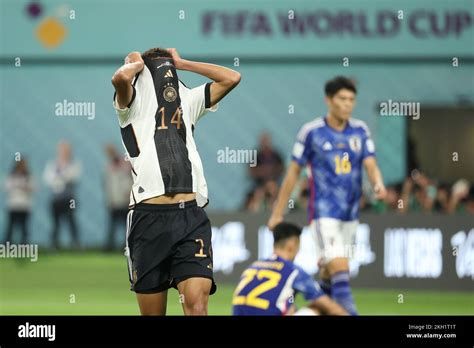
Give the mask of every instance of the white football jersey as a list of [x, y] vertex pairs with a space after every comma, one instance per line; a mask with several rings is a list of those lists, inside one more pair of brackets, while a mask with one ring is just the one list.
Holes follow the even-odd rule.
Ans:
[[[144, 200], [169, 193], [196, 193], [196, 199], [199, 206], [204, 207], [208, 202], [208, 191], [201, 160], [197, 150], [193, 135], [194, 128], [198, 120], [209, 111], [217, 111], [218, 104], [210, 108], [210, 86], [211, 82], [192, 89], [188, 88], [179, 80], [179, 95], [181, 102], [181, 109], [177, 110], [171, 119], [165, 119], [164, 112], [161, 118], [158, 109], [157, 94], [152, 76], [146, 64], [143, 70], [136, 76], [133, 82], [134, 89], [132, 100], [126, 108], [120, 109], [116, 103], [115, 95], [113, 105], [117, 113], [122, 136], [122, 142], [126, 151], [132, 167], [133, 184], [130, 196], [130, 207]], [[170, 69], [165, 74], [172, 74]]]

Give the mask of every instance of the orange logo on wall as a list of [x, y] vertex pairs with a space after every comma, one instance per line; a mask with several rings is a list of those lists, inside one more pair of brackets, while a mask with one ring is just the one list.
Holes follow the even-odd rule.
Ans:
[[[55, 16], [49, 16], [41, 20], [35, 31], [36, 37], [43, 46], [48, 49], [54, 49], [63, 43], [68, 33], [68, 29], [59, 18], [66, 17], [69, 10], [68, 5], [61, 5], [55, 9]], [[31, 19], [36, 20], [44, 16], [43, 4], [39, 1], [31, 1], [26, 7], [26, 12]]]
[[67, 34], [67, 29], [60, 21], [53, 17], [49, 17], [42, 21], [38, 27], [37, 26], [36, 35], [39, 41], [47, 48], [51, 49], [56, 47], [61, 44], [64, 40]]

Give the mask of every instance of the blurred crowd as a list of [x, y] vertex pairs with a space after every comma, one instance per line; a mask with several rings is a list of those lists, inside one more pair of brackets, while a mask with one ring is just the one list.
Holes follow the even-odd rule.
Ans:
[[365, 194], [361, 200], [361, 211], [372, 211], [377, 213], [390, 212], [388, 211], [401, 213], [414, 212], [451, 214], [456, 213], [465, 213], [474, 214], [474, 188], [466, 179], [460, 179], [452, 184], [440, 182], [434, 178], [430, 178], [425, 174], [415, 169], [402, 183], [387, 186], [387, 198], [383, 201], [371, 201]]
[[[81, 176], [81, 163], [73, 158], [71, 145], [67, 142], [62, 141], [58, 144], [56, 156], [45, 165], [43, 176], [43, 183], [50, 192], [49, 209], [51, 220], [51, 245], [53, 249], [61, 249], [59, 236], [62, 224], [69, 228], [73, 249], [81, 249], [80, 236], [80, 229], [77, 223], [76, 212], [76, 188]], [[132, 182], [129, 162], [119, 153], [113, 145], [108, 144], [104, 147], [107, 158], [107, 162], [103, 172], [103, 182], [104, 194], [107, 203], [108, 219], [108, 232], [104, 245], [104, 249], [111, 250], [115, 248], [114, 242], [116, 231], [124, 229], [128, 209], [130, 189]], [[14, 242], [14, 232], [20, 232], [20, 244], [27, 244], [29, 240], [28, 220], [31, 214], [34, 195], [38, 185], [30, 171], [27, 159], [23, 156], [15, 159], [13, 166], [5, 181], [4, 187], [7, 198], [6, 202], [8, 214], [4, 237], [4, 242]]]
[[[363, 195], [360, 202], [361, 211], [378, 213], [391, 212], [403, 213], [412, 212], [421, 212], [428, 213], [433, 212], [446, 214], [465, 213], [474, 214], [474, 186], [464, 179], [460, 179], [453, 183], [447, 183], [441, 182], [435, 178], [431, 178], [414, 168], [402, 183], [387, 185], [387, 197], [382, 201], [375, 200], [368, 183], [363, 185]], [[270, 211], [277, 197], [279, 187], [282, 181], [285, 170], [281, 156], [273, 146], [269, 134], [261, 134], [257, 157], [257, 166], [250, 168], [249, 175], [252, 181], [252, 188], [247, 194], [243, 209], [252, 212], [261, 212]], [[310, 191], [307, 172], [304, 168], [299, 182], [292, 195], [291, 200], [295, 209], [306, 209], [310, 195]]]
[[[413, 169], [408, 177], [401, 183], [387, 186], [387, 195], [384, 201], [374, 200], [369, 185], [363, 185], [364, 193], [360, 201], [361, 211], [378, 213], [391, 212], [403, 213], [414, 212], [451, 214], [456, 213], [465, 213], [474, 214], [474, 186], [464, 179], [460, 179], [453, 183], [445, 183], [429, 177], [417, 169]], [[69, 228], [73, 248], [80, 248], [80, 228], [77, 223], [76, 214], [76, 187], [81, 175], [81, 163], [73, 158], [71, 145], [63, 140], [58, 145], [56, 156], [45, 165], [42, 182], [50, 192], [49, 210], [51, 219], [51, 244], [54, 249], [61, 248], [59, 236], [62, 224]], [[130, 189], [132, 182], [129, 163], [113, 145], [107, 144], [104, 148], [107, 161], [103, 171], [103, 186], [108, 218], [107, 234], [104, 244], [104, 250], [112, 250], [117, 247], [114, 243], [116, 233], [124, 228], [128, 209]], [[251, 212], [269, 212], [276, 200], [285, 169], [281, 154], [273, 147], [270, 135], [265, 133], [260, 137], [257, 155], [257, 166], [249, 168], [249, 175], [252, 181], [252, 187], [245, 197], [244, 210]], [[27, 159], [23, 157], [15, 160], [4, 184], [6, 194], [7, 216], [3, 242], [13, 241], [15, 231], [19, 232], [21, 244], [26, 244], [29, 239], [28, 221], [32, 210], [32, 203], [38, 184], [30, 171]], [[305, 210], [310, 196], [307, 171], [303, 169], [299, 182], [292, 195], [292, 207], [296, 210]]]

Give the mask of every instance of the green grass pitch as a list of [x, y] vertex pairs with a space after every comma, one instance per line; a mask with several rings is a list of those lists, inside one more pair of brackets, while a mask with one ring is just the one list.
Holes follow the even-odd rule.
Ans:
[[[134, 293], [129, 290], [126, 260], [120, 253], [112, 254], [105, 254], [97, 252], [48, 254], [40, 252], [37, 263], [22, 259], [0, 259], [0, 315], [139, 315]], [[353, 291], [360, 315], [474, 315], [474, 293], [409, 290], [396, 289], [390, 290], [357, 289]], [[218, 284], [218, 292], [210, 298], [209, 315], [230, 315], [232, 294], [235, 284]], [[168, 315], [181, 315], [182, 311], [177, 291], [171, 288], [168, 298]], [[403, 303], [398, 302], [398, 294], [403, 294]], [[300, 306], [304, 303], [300, 297], [297, 302]]]

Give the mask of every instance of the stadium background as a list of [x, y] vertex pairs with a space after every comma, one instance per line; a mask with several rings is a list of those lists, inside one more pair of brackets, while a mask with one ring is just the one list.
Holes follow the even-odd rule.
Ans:
[[[325, 81], [340, 73], [356, 79], [359, 92], [355, 116], [367, 122], [375, 140], [379, 163], [387, 184], [401, 182], [407, 174], [407, 117], [380, 117], [378, 104], [387, 99], [420, 102], [424, 106], [472, 110], [474, 92], [473, 1], [400, 1], [395, 5], [390, 1], [264, 1], [135, 1], [37, 1], [39, 10], [32, 10], [30, 1], [1, 0], [0, 90], [1, 94], [1, 182], [11, 169], [16, 152], [26, 155], [38, 185], [30, 225], [31, 241], [45, 248], [37, 263], [0, 260], [0, 313], [10, 314], [21, 313], [137, 313], [133, 298], [127, 291], [125, 260], [120, 255], [83, 252], [48, 254], [51, 223], [48, 210], [49, 193], [42, 181], [42, 172], [47, 161], [54, 157], [58, 141], [65, 138], [71, 143], [75, 159], [81, 162], [83, 171], [77, 190], [77, 214], [81, 240], [86, 249], [99, 249], [105, 240], [107, 219], [102, 186], [105, 162], [104, 145], [110, 141], [121, 147], [120, 135], [112, 104], [111, 76], [130, 50], [142, 51], [153, 46], [176, 47], [183, 57], [226, 65], [242, 72], [243, 82], [222, 102], [219, 113], [202, 118], [196, 129], [195, 137], [202, 158], [209, 187], [210, 204], [207, 209], [212, 216], [234, 218], [232, 214], [240, 209], [251, 185], [246, 164], [217, 163], [217, 151], [224, 149], [256, 149], [259, 135], [265, 130], [271, 134], [274, 145], [288, 162], [295, 134], [302, 124], [325, 112], [322, 87]], [[448, 296], [426, 290], [426, 285], [423, 292], [411, 292], [411, 299], [418, 297], [439, 304], [438, 308], [420, 307], [397, 306], [402, 289], [383, 292], [376, 290], [363, 302], [365, 291], [356, 292], [356, 300], [367, 306], [361, 313], [474, 313], [473, 297], [464, 292]], [[64, 100], [95, 103], [95, 118], [55, 116], [55, 104]], [[218, 313], [228, 313], [230, 293], [244, 262], [227, 274], [219, 276], [230, 284], [224, 287]], [[473, 248], [470, 244], [466, 250], [469, 270], [463, 280], [454, 278], [453, 290], [472, 290]], [[83, 294], [93, 304], [76, 312], [63, 297], [75, 293]], [[472, 122], [457, 136], [466, 140], [460, 152], [465, 164], [472, 147]], [[460, 228], [468, 233], [473, 227], [469, 220], [460, 226], [452, 217], [448, 224], [453, 235]], [[107, 304], [108, 292], [127, 302], [123, 311]], [[180, 77], [191, 87], [207, 81], [193, 74], [181, 73]], [[404, 18], [385, 31], [379, 21], [398, 15], [402, 10]], [[354, 19], [353, 29], [341, 32], [341, 11]], [[421, 225], [431, 217], [421, 215], [414, 218]], [[296, 22], [287, 22], [290, 10], [296, 12]], [[257, 235], [257, 230], [246, 230], [246, 239]], [[262, 214], [242, 218], [264, 221]], [[5, 214], [0, 214], [0, 226], [5, 226]], [[459, 67], [453, 67], [453, 57], [459, 58]], [[6, 210], [3, 197], [0, 201], [0, 211]], [[343, 66], [343, 57], [349, 58], [349, 66]], [[253, 250], [246, 262], [258, 256]], [[469, 180], [474, 181], [474, 173], [468, 172]], [[64, 242], [68, 242], [68, 234], [63, 232]], [[408, 288], [418, 288], [413, 281]], [[440, 287], [433, 281], [433, 291]], [[19, 57], [22, 65], [14, 66]], [[439, 137], [455, 137], [445, 133]], [[448, 272], [456, 274], [453, 266]]]

